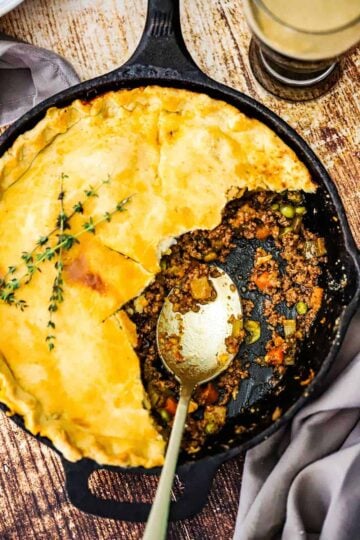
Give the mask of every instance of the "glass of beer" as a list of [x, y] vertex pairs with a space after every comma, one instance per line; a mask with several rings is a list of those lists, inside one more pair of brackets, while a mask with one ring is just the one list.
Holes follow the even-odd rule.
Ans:
[[331, 88], [338, 78], [340, 73], [339, 58], [360, 41], [360, 0], [243, 0], [246, 17], [253, 35], [249, 49], [250, 64], [255, 76], [262, 86], [277, 96], [292, 100], [303, 100], [316, 98]]

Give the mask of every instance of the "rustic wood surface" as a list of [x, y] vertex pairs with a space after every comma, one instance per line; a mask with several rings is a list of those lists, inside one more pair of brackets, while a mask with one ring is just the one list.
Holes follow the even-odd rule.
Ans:
[[[255, 80], [249, 68], [247, 54], [249, 34], [239, 0], [184, 0], [182, 11], [183, 31], [189, 50], [200, 67], [211, 76], [252, 96], [264, 103], [294, 127], [309, 143], [325, 164], [333, 178], [343, 199], [355, 238], [360, 244], [359, 179], [359, 103], [359, 50], [355, 51], [343, 61], [342, 78], [330, 93], [315, 101], [304, 103], [291, 103], [277, 99], [264, 91]], [[22, 539], [139, 539], [144, 525], [95, 518], [81, 513], [68, 503], [64, 489], [64, 476], [59, 458], [51, 451], [16, 427], [5, 415], [0, 414], [0, 539]], [[146, 0], [26, 0], [21, 6], [0, 19], [0, 30], [40, 46], [51, 49], [63, 55], [71, 61], [83, 80], [104, 73], [123, 63], [130, 55], [139, 40], [145, 20]], [[192, 519], [170, 526], [169, 539], [203, 540], [210, 539], [228, 540], [232, 537], [236, 516], [241, 479], [242, 459], [238, 458], [222, 466], [215, 478], [207, 506], [199, 515]], [[110, 494], [119, 500], [139, 499], [150, 502], [155, 490], [156, 479], [152, 477], [143, 478], [103, 473], [95, 475], [92, 481], [93, 489], [100, 494]]]

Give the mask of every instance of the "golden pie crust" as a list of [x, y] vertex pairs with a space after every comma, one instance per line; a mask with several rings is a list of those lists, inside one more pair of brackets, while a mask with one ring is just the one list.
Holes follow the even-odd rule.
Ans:
[[280, 191], [285, 189], [314, 191], [315, 187], [306, 168], [289, 147], [261, 122], [247, 117], [232, 106], [204, 95], [183, 90], [151, 86], [107, 93], [89, 102], [76, 101], [63, 109], [52, 108], [34, 128], [18, 138], [12, 147], [0, 160], [0, 276], [5, 275], [9, 266], [19, 264], [22, 252], [32, 250], [37, 239], [53, 229], [59, 210], [60, 177], [65, 174], [65, 208], [69, 211], [89, 187], [109, 178], [111, 182], [100, 189], [97, 197], [87, 200], [84, 216], [75, 216], [71, 223], [75, 233], [86, 216], [101, 216], [122, 199], [132, 195], [126, 211], [115, 215], [110, 223], [100, 224], [95, 235], [84, 233], [78, 245], [64, 255], [65, 299], [56, 313], [56, 348], [50, 352], [46, 343], [49, 298], [56, 271], [53, 262], [46, 262], [28, 285], [21, 288], [21, 296], [29, 305], [23, 312], [0, 302], [0, 401], [24, 418], [26, 427], [33, 433], [48, 437], [67, 459], [74, 461], [86, 456], [104, 464], [151, 467], [162, 464], [165, 445], [146, 407], [146, 396], [141, 382], [139, 361], [135, 351], [136, 329], [123, 311], [112, 314], [130, 299], [135, 297], [151, 282], [158, 271], [161, 253], [179, 235], [189, 230], [214, 228], [221, 220], [221, 213], [228, 199], [235, 197], [240, 188]]

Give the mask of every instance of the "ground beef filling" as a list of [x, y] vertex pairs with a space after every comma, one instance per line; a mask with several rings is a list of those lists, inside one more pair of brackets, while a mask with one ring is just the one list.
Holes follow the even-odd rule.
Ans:
[[197, 312], [200, 310], [200, 306], [206, 304], [215, 300], [217, 295], [210, 278], [216, 278], [221, 274], [216, 267], [196, 262], [189, 266], [188, 270], [183, 278], [174, 286], [169, 295], [169, 299], [173, 306], [173, 310], [182, 314], [192, 311]]
[[[262, 296], [264, 317], [271, 332], [271, 339], [265, 344], [265, 355], [257, 360], [260, 365], [272, 366], [279, 376], [296, 361], [296, 349], [309, 331], [322, 302], [323, 291], [318, 282], [326, 253], [324, 241], [306, 228], [303, 223], [303, 218], [306, 213], [303, 196], [299, 191], [277, 194], [266, 192], [248, 192], [240, 199], [230, 202], [224, 210], [220, 225], [211, 231], [198, 230], [182, 235], [161, 259], [161, 271], [140, 297], [125, 306], [127, 313], [137, 326], [138, 338], [137, 352], [141, 362], [143, 381], [148, 394], [151, 409], [160, 431], [166, 439], [169, 435], [178, 400], [178, 384], [163, 366], [157, 351], [156, 340], [156, 325], [165, 297], [171, 292], [170, 299], [176, 311], [184, 313], [190, 310], [197, 311], [201, 305], [213, 300], [216, 294], [209, 278], [217, 275], [216, 265], [225, 263], [227, 258], [235, 247], [237, 239], [258, 240], [246, 289], [258, 291]], [[209, 436], [216, 434], [225, 425], [228, 403], [236, 397], [241, 380], [248, 376], [247, 366], [241, 364], [241, 348], [240, 353], [225, 372], [219, 375], [214, 381], [198, 387], [195, 391], [190, 405], [182, 448], [189, 453], [197, 452]], [[243, 299], [244, 320], [234, 320], [234, 339], [228, 343], [229, 350], [236, 350], [243, 339], [248, 346], [260, 339], [260, 322], [251, 318], [254, 304], [250, 299]], [[284, 302], [293, 313], [292, 318], [287, 318], [276, 309]], [[273, 240], [278, 257], [267, 251], [265, 242], [269, 239]]]

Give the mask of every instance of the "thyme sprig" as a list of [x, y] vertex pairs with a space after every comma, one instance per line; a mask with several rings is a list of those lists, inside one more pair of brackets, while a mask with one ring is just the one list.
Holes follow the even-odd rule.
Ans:
[[[49, 319], [47, 324], [47, 328], [55, 331], [56, 325], [53, 319], [54, 313], [58, 310], [58, 306], [64, 301], [63, 278], [63, 269], [64, 267], [62, 257], [63, 248], [61, 247], [58, 251], [57, 256], [57, 260], [55, 264], [56, 274], [52, 287], [49, 306], [48, 305]], [[64, 187], [64, 174], [61, 177], [61, 190], [58, 199], [60, 202], [60, 212], [56, 222], [56, 226], [59, 230], [59, 236], [63, 236], [65, 229], [71, 229], [69, 222], [69, 219], [65, 212], [64, 203], [65, 194]], [[48, 345], [49, 350], [52, 351], [55, 347], [55, 341], [56, 337], [54, 331], [53, 333], [48, 334], [45, 339]]]

